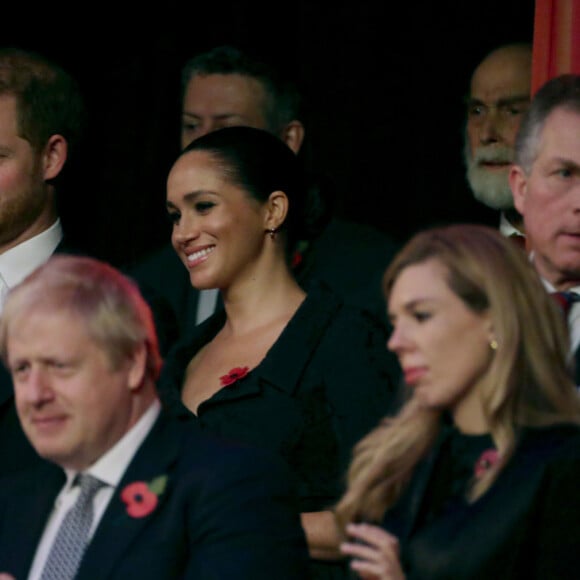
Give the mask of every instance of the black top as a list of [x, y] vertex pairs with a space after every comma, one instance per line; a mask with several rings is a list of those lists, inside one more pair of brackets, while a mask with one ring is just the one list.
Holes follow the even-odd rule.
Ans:
[[[469, 503], [462, 497], [481, 451], [487, 449], [489, 440], [462, 436], [451, 430], [444, 430], [432, 453], [418, 466], [409, 487], [394, 508], [386, 513], [383, 526], [400, 539], [401, 557], [408, 580], [477, 579], [576, 579], [580, 569], [580, 498], [577, 487], [580, 480], [580, 427], [573, 424], [549, 427], [523, 430], [514, 455], [488, 491], [475, 502]], [[466, 454], [459, 461], [464, 465], [449, 473], [449, 468], [461, 453]], [[448, 493], [444, 491], [445, 481], [450, 486]]]

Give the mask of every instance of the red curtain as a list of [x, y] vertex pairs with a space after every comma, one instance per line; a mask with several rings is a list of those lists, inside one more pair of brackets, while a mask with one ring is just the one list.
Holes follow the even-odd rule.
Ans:
[[549, 79], [560, 74], [572, 72], [580, 75], [580, 0], [536, 0], [534, 22], [533, 51], [532, 80], [532, 94]]

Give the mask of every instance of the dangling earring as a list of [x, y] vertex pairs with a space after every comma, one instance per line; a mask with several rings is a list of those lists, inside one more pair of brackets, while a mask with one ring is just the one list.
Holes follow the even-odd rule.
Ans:
[[491, 339], [489, 345], [492, 351], [496, 351], [498, 348], [498, 344], [496, 340], [495, 339]]
[[276, 236], [276, 234], [278, 230], [277, 228], [271, 228], [266, 230], [266, 233], [268, 233], [271, 239], [274, 240]]

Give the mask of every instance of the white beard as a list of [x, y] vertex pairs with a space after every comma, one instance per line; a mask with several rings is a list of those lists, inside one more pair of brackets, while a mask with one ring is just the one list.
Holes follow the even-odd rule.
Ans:
[[472, 159], [467, 142], [464, 149], [464, 156], [467, 169], [466, 177], [474, 196], [477, 200], [494, 209], [503, 210], [513, 208], [513, 198], [508, 179], [509, 166], [502, 170], [491, 171], [480, 165], [482, 161], [513, 162], [513, 151], [505, 146], [480, 147]]

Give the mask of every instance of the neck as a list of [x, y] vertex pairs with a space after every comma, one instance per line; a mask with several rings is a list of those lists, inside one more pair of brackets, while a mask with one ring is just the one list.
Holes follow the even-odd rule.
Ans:
[[268, 281], [253, 278], [245, 283], [229, 289], [223, 292], [223, 299], [227, 317], [226, 327], [231, 334], [240, 335], [253, 331], [258, 328], [280, 320], [287, 322], [294, 314], [305, 298], [306, 294], [296, 281], [290, 272], [287, 270], [268, 277]]

